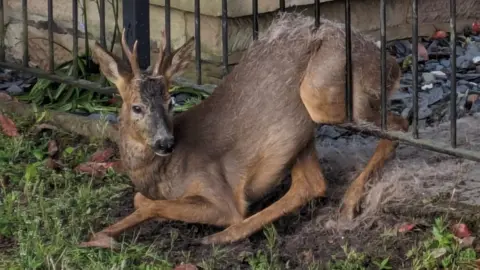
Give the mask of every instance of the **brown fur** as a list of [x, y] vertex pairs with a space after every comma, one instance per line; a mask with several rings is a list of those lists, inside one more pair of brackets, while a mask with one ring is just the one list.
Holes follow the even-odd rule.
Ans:
[[[149, 137], [156, 133], [156, 127], [146, 125], [149, 121], [131, 121], [131, 105], [141, 101], [144, 89], [139, 88], [138, 80], [146, 80], [148, 75], [134, 75], [116, 70], [117, 62], [98, 45], [94, 49], [103, 73], [116, 84], [124, 101], [121, 112], [122, 157], [131, 179], [139, 191], [135, 197], [136, 212], [96, 234], [85, 246], [110, 246], [109, 240], [123, 231], [148, 219], [167, 219], [229, 227], [223, 231], [203, 239], [201, 243], [226, 243], [244, 238], [284, 215], [293, 211], [313, 199], [325, 195], [326, 184], [316, 156], [313, 133], [316, 123], [338, 124], [345, 121], [344, 104], [344, 77], [345, 59], [343, 26], [324, 19], [319, 29], [315, 30], [313, 18], [292, 14], [283, 14], [258, 41], [253, 43], [235, 68], [204, 102], [173, 118], [173, 131], [161, 126], [175, 137], [174, 151], [168, 156], [156, 156]], [[352, 33], [354, 118], [355, 122], [367, 121], [380, 124], [380, 52], [373, 42], [355, 31]], [[382, 140], [362, 174], [354, 181], [345, 195], [341, 217], [351, 219], [363, 193], [363, 188], [370, 175], [382, 167], [384, 162], [396, 147], [396, 142]], [[279, 183], [288, 168], [292, 168], [292, 186], [285, 196], [267, 208], [249, 217], [247, 213], [248, 203], [259, 199]], [[164, 70], [154, 73], [165, 92], [172, 76], [184, 69], [188, 60], [189, 43], [173, 54], [168, 62], [154, 65]], [[387, 64], [389, 96], [398, 85], [400, 70], [394, 59], [388, 58]], [[389, 114], [389, 128], [406, 130], [408, 125], [404, 119]], [[156, 115], [153, 111], [144, 118], [164, 116], [169, 121], [168, 113]], [[169, 98], [166, 93], [158, 93], [166, 105]]]

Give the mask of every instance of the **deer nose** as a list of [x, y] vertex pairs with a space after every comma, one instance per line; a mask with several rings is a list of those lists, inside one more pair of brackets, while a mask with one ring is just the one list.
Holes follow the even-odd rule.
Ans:
[[169, 138], [165, 138], [157, 140], [154, 144], [154, 148], [156, 151], [160, 151], [164, 153], [170, 153], [173, 151], [174, 145], [174, 138], [172, 137], [167, 137]]

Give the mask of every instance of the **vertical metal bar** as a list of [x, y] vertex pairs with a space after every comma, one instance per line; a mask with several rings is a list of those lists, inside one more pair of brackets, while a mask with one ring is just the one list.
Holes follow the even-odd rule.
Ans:
[[0, 38], [0, 60], [1, 62], [5, 62], [5, 48], [4, 39], [5, 35], [4, 14], [4, 5], [3, 0], [0, 0]]
[[165, 44], [166, 55], [169, 55], [171, 52], [171, 13], [170, 0], [165, 0], [165, 30], [166, 46]]
[[350, 0], [345, 0], [345, 36], [346, 36], [345, 40], [346, 54], [346, 70], [345, 75], [346, 93], [345, 98], [346, 114], [348, 122], [352, 122], [353, 116], [353, 111], [352, 88], [352, 68], [351, 37], [351, 17]]
[[456, 100], [456, 93], [457, 95], [456, 86], [456, 69], [457, 71], [456, 62], [456, 43], [457, 39], [456, 28], [456, 0], [450, 0], [450, 36], [451, 56], [450, 61], [451, 59], [451, 75], [450, 82], [451, 80], [450, 111], [451, 122], [450, 129], [450, 134], [451, 144], [452, 148], [456, 148], [457, 123]]
[[224, 75], [228, 75], [228, 13], [227, 0], [222, 0], [222, 55], [224, 70]]
[[315, 0], [315, 26], [318, 27], [319, 27], [320, 23], [320, 0]]
[[77, 0], [72, 0], [72, 18], [73, 38], [72, 52], [73, 56], [73, 65], [72, 70], [73, 68], [73, 74], [74, 78], [78, 78], [78, 4]]
[[253, 40], [257, 40], [258, 38], [258, 0], [252, 0], [252, 6], [253, 24]]
[[[89, 45], [88, 19], [86, 8], [87, 3], [86, 0], [83, 0], [82, 4], [83, 8], [83, 25], [85, 33], [85, 54], [87, 62], [87, 68], [90, 68], [89, 53]], [[73, 1], [75, 0], [71, 0]]]
[[201, 49], [200, 22], [200, 0], [195, 0], [194, 17], [195, 15], [195, 55], [197, 78], [197, 84], [201, 84], [202, 82], [201, 60]]
[[413, 90], [413, 107], [412, 105], [413, 113], [413, 136], [416, 140], [419, 138], [418, 127], [418, 114], [419, 110], [418, 105], [418, 0], [412, 0], [412, 66], [413, 80], [412, 84]]
[[150, 64], [150, 6], [149, 1], [122, 0], [123, 25], [126, 30], [126, 40], [129, 47], [132, 48], [135, 41], [138, 41], [137, 50], [137, 58], [139, 66], [142, 70], [148, 68]]
[[99, 0], [99, 4], [100, 28], [100, 40], [101, 44], [105, 49], [106, 47], [106, 38], [105, 13], [105, 0]]
[[22, 15], [23, 31], [22, 35], [23, 47], [23, 65], [26, 67], [30, 66], [29, 65], [29, 59], [28, 38], [28, 1], [26, 0], [22, 0]]
[[381, 43], [381, 129], [384, 130], [387, 128], [387, 108], [386, 95], [387, 97], [386, 90], [387, 85], [386, 78], [386, 11], [385, 0], [380, 0], [380, 20]]
[[281, 12], [285, 12], [285, 0], [279, 0], [279, 5]]
[[54, 24], [53, 17], [53, 0], [48, 0], [47, 4], [47, 8], [48, 28], [48, 40], [49, 56], [48, 54], [49, 60], [49, 71], [50, 73], [54, 73], [54, 49], [53, 22]]

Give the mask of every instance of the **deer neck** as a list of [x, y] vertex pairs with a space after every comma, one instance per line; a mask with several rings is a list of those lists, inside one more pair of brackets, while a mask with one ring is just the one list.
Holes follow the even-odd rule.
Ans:
[[142, 193], [145, 196], [151, 199], [155, 199], [159, 197], [158, 185], [165, 177], [162, 176], [166, 170], [165, 169], [171, 158], [170, 156], [164, 157], [159, 156], [154, 153], [149, 146], [147, 146], [131, 137], [126, 133], [122, 133], [121, 143], [119, 145], [121, 159], [125, 170], [129, 176], [137, 191]]

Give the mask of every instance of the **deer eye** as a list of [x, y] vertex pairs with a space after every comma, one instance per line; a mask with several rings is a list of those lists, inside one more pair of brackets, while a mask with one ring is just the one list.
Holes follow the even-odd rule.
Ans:
[[132, 111], [137, 114], [141, 114], [143, 111], [141, 107], [137, 105], [133, 105], [132, 107]]

